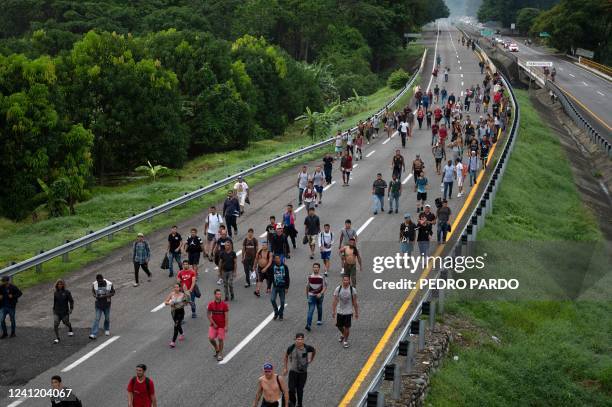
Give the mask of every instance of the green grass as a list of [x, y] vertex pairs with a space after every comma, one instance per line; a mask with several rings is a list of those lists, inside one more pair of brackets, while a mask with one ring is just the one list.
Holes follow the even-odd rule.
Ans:
[[[434, 375], [426, 404], [433, 406], [612, 406], [612, 318], [611, 285], [609, 275], [598, 282], [596, 289], [603, 292], [602, 300], [561, 301], [545, 300], [497, 301], [455, 300], [448, 303], [448, 312], [468, 324], [463, 346], [452, 345], [451, 354], [460, 356], [458, 362], [448, 357], [439, 372]], [[517, 90], [521, 111], [521, 127], [517, 143], [495, 201], [493, 214], [488, 217], [486, 225], [477, 237], [479, 241], [557, 241], [588, 242], [602, 241], [602, 236], [592, 215], [581, 202], [564, 152], [558, 141], [531, 105], [526, 92]], [[508, 259], [504, 253], [497, 253], [502, 261], [495, 262], [495, 253], [490, 253], [488, 269], [502, 275], [517, 267], [522, 268], [525, 275], [533, 280], [524, 279], [520, 282], [528, 284], [539, 277], [538, 262], [529, 255]], [[493, 334], [502, 340], [499, 344], [490, 339]], [[532, 262], [525, 266], [524, 258]], [[556, 270], [546, 270], [554, 275]]]
[[[0, 217], [0, 266], [5, 266], [10, 261], [19, 261], [29, 258], [42, 249], [48, 250], [63, 243], [83, 236], [90, 230], [99, 230], [114, 221], [119, 221], [210, 183], [252, 165], [310, 144], [312, 140], [301, 134], [302, 123], [298, 122], [291, 125], [282, 137], [254, 142], [246, 149], [203, 155], [192, 160], [174, 175], [151, 183], [145, 180], [137, 180], [123, 185], [94, 187], [92, 199], [77, 205], [76, 215], [42, 220], [35, 222], [28, 220], [15, 223]], [[64, 264], [59, 257], [44, 264], [42, 272], [28, 270], [17, 275], [14, 282], [24, 288], [43, 282], [52, 281], [67, 272], [72, 271], [108, 254], [113, 250], [123, 246], [134, 237], [134, 233], [126, 230], [115, 235], [113, 241], [101, 240], [93, 244], [90, 250], [81, 249], [70, 253], [70, 261]], [[147, 233], [166, 227], [197, 214], [204, 208], [222, 200], [226, 189], [222, 189], [173, 210], [168, 214], [159, 215], [150, 222], [143, 222], [136, 226], [136, 231]], [[367, 118], [387, 104], [398, 91], [384, 87], [368, 97], [362, 112], [346, 118], [332, 129], [330, 135], [340, 129], [344, 130]], [[327, 150], [323, 148], [318, 151], [258, 173], [247, 180], [249, 184], [254, 185], [301, 162], [316, 159]]]

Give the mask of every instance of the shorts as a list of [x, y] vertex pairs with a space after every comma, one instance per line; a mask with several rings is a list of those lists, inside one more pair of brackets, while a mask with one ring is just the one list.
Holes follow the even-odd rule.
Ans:
[[279, 407], [282, 405], [278, 402], [280, 401], [275, 401], [271, 402], [264, 399], [263, 398], [261, 405], [261, 407]]
[[317, 193], [320, 194], [323, 192], [323, 186], [316, 186], [314, 187]]
[[442, 158], [435, 158], [435, 160], [436, 164], [440, 164], [442, 160]]
[[225, 338], [225, 328], [216, 328], [212, 326], [210, 326], [208, 336], [210, 340], [215, 339], [224, 340]]
[[339, 328], [350, 328], [351, 326], [352, 318], [352, 314], [337, 314], [336, 325]]
[[189, 252], [188, 255], [188, 264], [193, 265], [198, 265], [200, 260], [200, 252]]
[[335, 152], [337, 152], [338, 153], [343, 151], [343, 147], [339, 146], [336, 146], [335, 148]]
[[216, 236], [216, 234], [211, 233], [207, 233], [207, 241], [209, 241], [210, 242], [215, 240]]
[[463, 176], [459, 176], [458, 178], [457, 176], [457, 186], [459, 187], [463, 186]]
[[316, 242], [318, 235], [308, 235], [307, 234], [308, 244], [312, 246], [316, 245]]
[[262, 282], [267, 279], [268, 280], [270, 280], [271, 279], [270, 270], [263, 272], [258, 268], [257, 267], [257, 272], [258, 280], [256, 281]]
[[417, 192], [417, 201], [426, 201], [427, 199], [427, 192]]
[[331, 251], [321, 251], [321, 259], [324, 260], [330, 260], [331, 255]]

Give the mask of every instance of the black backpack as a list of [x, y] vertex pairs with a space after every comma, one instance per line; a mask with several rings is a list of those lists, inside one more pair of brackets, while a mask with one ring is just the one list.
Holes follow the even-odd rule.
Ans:
[[435, 205], [437, 209], [438, 207], [438, 209], [442, 207], [442, 199], [440, 197], [435, 199]]

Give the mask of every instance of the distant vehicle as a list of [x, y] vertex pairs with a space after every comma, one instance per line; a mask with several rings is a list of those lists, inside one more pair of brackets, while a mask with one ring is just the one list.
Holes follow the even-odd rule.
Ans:
[[502, 38], [496, 37], [495, 40], [496, 42], [501, 44], [502, 43], [504, 42]]
[[512, 52], [517, 52], [519, 51], [518, 46], [516, 43], [512, 43], [508, 46], [508, 50]]
[[508, 49], [511, 44], [510, 41], [507, 40], [503, 42], [503, 44], [504, 48]]

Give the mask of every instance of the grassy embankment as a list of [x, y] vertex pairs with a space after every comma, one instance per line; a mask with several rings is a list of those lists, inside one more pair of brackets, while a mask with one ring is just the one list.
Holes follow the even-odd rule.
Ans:
[[[42, 220], [34, 223], [29, 220], [13, 222], [0, 217], [0, 268], [9, 262], [27, 259], [42, 249], [48, 250], [61, 244], [67, 239], [73, 240], [84, 235], [90, 230], [99, 230], [112, 222], [121, 220], [160, 204], [252, 165], [307, 145], [312, 142], [308, 136], [300, 134], [304, 123], [298, 122], [290, 126], [282, 137], [254, 142], [246, 149], [203, 155], [192, 160], [174, 176], [161, 179], [154, 183], [142, 180], [118, 186], [93, 188], [93, 198], [76, 206], [76, 215]], [[44, 264], [41, 274], [30, 269], [15, 276], [15, 283], [23, 288], [42, 282], [54, 280], [65, 273], [76, 269], [107, 254], [113, 250], [122, 246], [134, 238], [134, 234], [126, 230], [114, 236], [113, 241], [101, 240], [92, 245], [90, 250], [81, 249], [71, 253], [69, 263], [63, 263], [60, 257]], [[143, 222], [136, 226], [136, 231], [147, 233], [166, 227], [199, 213], [202, 209], [221, 200], [225, 194], [226, 189], [221, 189], [200, 199], [189, 203], [157, 217], [151, 222]], [[398, 91], [384, 87], [367, 97], [367, 102], [361, 112], [348, 117], [332, 129], [331, 135], [339, 129], [344, 130], [369, 116], [387, 104]], [[325, 152], [323, 148], [318, 151], [258, 173], [247, 180], [251, 186], [263, 181], [301, 162], [315, 159]], [[423, 46], [414, 46], [414, 55], [422, 55]], [[412, 93], [408, 92], [395, 106], [405, 103]], [[204, 225], [194, 225], [200, 228]]]
[[[532, 300], [508, 301], [454, 301], [449, 304], [448, 311], [454, 317], [467, 323], [459, 325], [465, 343], [451, 346], [451, 354], [460, 358], [456, 361], [448, 357], [441, 370], [433, 377], [431, 391], [426, 403], [433, 406], [612, 406], [612, 300], [609, 274], [591, 287], [604, 296], [586, 296], [578, 301]], [[486, 225], [478, 236], [478, 241], [507, 241], [496, 246], [512, 247], [513, 242], [525, 242], [522, 246], [528, 254], [533, 241], [546, 242], [565, 241], [567, 246], [601, 242], [602, 237], [594, 218], [581, 201], [563, 148], [532, 106], [525, 91], [517, 91], [522, 110], [519, 138], [494, 204], [494, 213], [487, 218]], [[500, 275], [521, 268], [521, 285], [534, 283], [543, 272], [556, 277], [556, 270], [546, 270], [537, 263], [554, 263], [554, 259], [534, 258], [530, 255], [508, 259], [506, 253], [497, 253], [505, 260], [488, 265]], [[493, 334], [500, 339], [499, 343], [492, 338]]]

